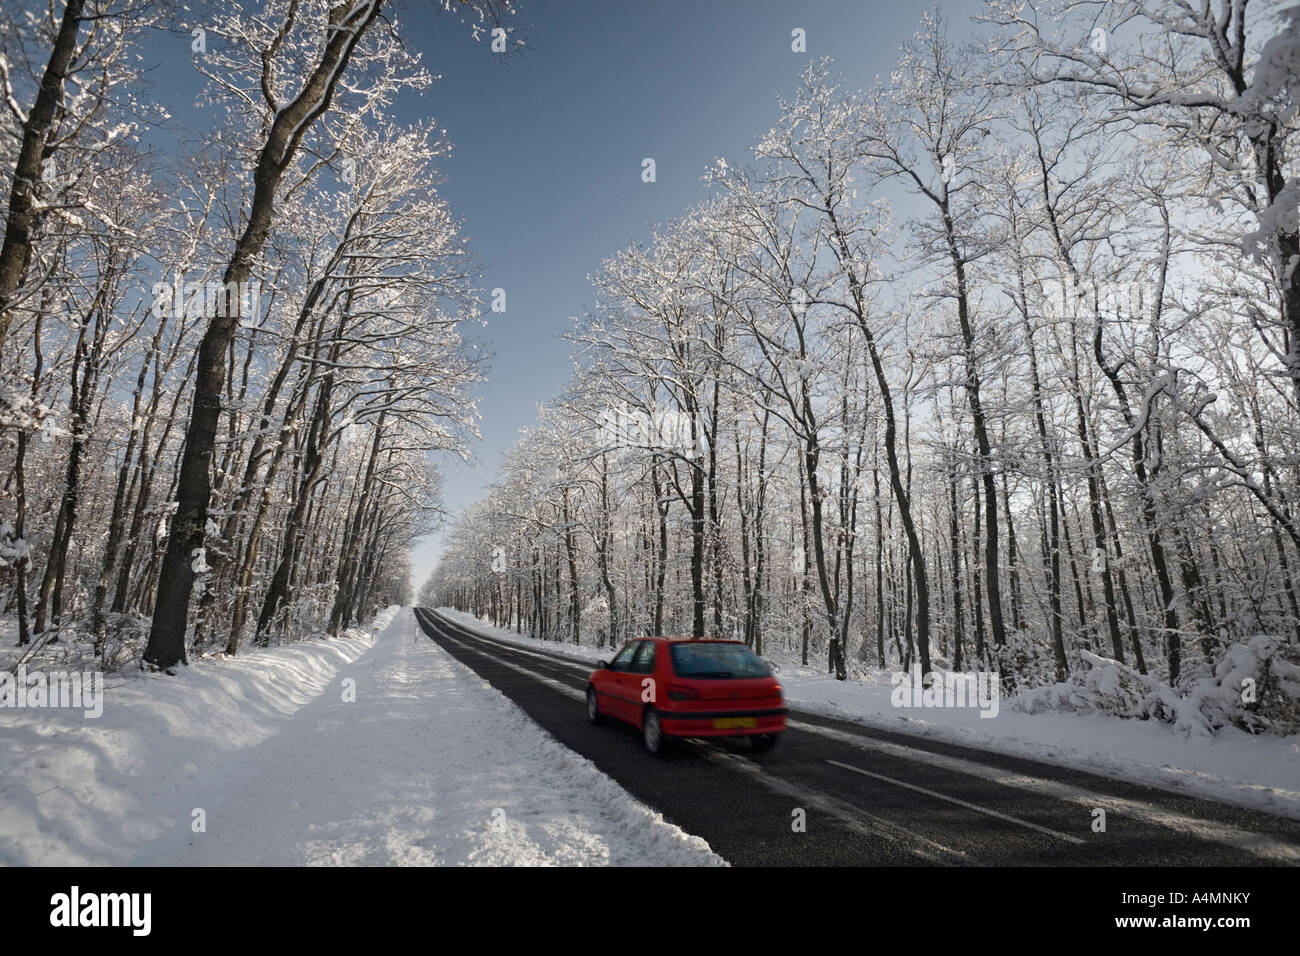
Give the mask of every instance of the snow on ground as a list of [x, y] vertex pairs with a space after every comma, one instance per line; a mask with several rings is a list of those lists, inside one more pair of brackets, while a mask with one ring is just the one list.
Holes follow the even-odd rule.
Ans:
[[[172, 678], [154, 675], [111, 679], [100, 719], [63, 709], [0, 709], [0, 864], [367, 865], [722, 864], [705, 842], [672, 826], [579, 756], [558, 744], [510, 701], [419, 633], [411, 611], [392, 608], [379, 619], [381, 631], [250, 652], [224, 661], [201, 659]], [[193, 832], [194, 810], [203, 810], [204, 832]]]
[[[981, 717], [979, 708], [893, 707], [890, 671], [874, 669], [855, 679], [839, 681], [819, 669], [777, 660], [778, 674], [789, 703], [805, 711], [857, 722], [867, 726], [1010, 754], [1300, 819], [1300, 736], [1252, 735], [1233, 727], [1223, 727], [1213, 739], [1184, 738], [1162, 723], [1074, 713], [1026, 713], [1013, 711], [1004, 698], [995, 717]], [[585, 663], [608, 658], [613, 651], [537, 640], [485, 624], [472, 616], [446, 607], [438, 611], [489, 636], [557, 653]]]
[[176, 827], [189, 828], [190, 809], [203, 806], [207, 781], [232, 779], [248, 756], [274, 736], [298, 710], [330, 686], [340, 668], [359, 657], [370, 644], [365, 632], [353, 631], [348, 637], [245, 652], [218, 662], [202, 657], [173, 677], [134, 670], [109, 677], [105, 682], [103, 715], [90, 720], [78, 709], [0, 709], [0, 865], [73, 865], [126, 862], [137, 847], [156, 841]]

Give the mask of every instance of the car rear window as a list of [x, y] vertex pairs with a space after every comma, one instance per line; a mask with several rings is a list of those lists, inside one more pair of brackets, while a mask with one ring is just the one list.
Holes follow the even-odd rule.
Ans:
[[771, 676], [770, 670], [764, 662], [747, 647], [741, 644], [719, 643], [677, 643], [672, 645], [671, 654], [674, 671], [680, 677], [704, 679], [733, 679], [766, 677]]

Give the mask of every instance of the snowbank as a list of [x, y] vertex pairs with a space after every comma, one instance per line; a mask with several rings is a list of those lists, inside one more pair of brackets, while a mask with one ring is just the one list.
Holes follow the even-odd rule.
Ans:
[[667, 823], [585, 760], [557, 743], [508, 700], [418, 632], [410, 612], [391, 607], [376, 620], [376, 631], [352, 631], [346, 637], [250, 651], [225, 660], [202, 658], [173, 677], [141, 674], [110, 677], [102, 718], [86, 719], [79, 710], [0, 709], [0, 865], [605, 864], [723, 864], [704, 842]]
[[[0, 865], [82, 865], [126, 862], [138, 848], [180, 827], [189, 828], [191, 809], [202, 806], [211, 781], [231, 777], [252, 752], [274, 736], [304, 706], [331, 685], [341, 667], [359, 658], [372, 643], [372, 635], [354, 628], [343, 637], [246, 651], [228, 659], [201, 657], [172, 677], [133, 670], [107, 676], [103, 716], [87, 720], [81, 711], [58, 709], [0, 709]], [[387, 626], [399, 609], [391, 608], [376, 617], [377, 627]]]

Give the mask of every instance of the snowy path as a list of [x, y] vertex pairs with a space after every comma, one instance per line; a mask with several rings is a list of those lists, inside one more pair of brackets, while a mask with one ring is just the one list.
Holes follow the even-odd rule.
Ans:
[[[360, 658], [342, 667], [333, 685], [300, 710], [281, 732], [259, 747], [257, 757], [237, 779], [213, 780], [206, 811], [206, 833], [185, 832], [148, 847], [131, 862], [191, 865], [512, 865], [693, 864], [718, 862], [704, 843], [663, 822], [582, 759], [560, 746], [490, 686], [418, 633], [411, 613], [403, 610]], [[355, 702], [344, 701], [344, 681], [355, 680]]]

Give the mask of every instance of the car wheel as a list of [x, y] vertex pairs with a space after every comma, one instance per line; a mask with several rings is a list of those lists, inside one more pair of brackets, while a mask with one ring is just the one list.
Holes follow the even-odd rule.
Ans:
[[778, 738], [778, 734], [762, 734], [750, 736], [751, 751], [758, 753], [766, 752], [772, 750], [776, 745]]
[[605, 717], [599, 710], [596, 691], [593, 687], [587, 687], [586, 704], [587, 715], [589, 722], [595, 725], [599, 725], [604, 723]]
[[643, 718], [642, 732], [644, 745], [647, 752], [654, 756], [662, 756], [668, 748], [669, 744], [668, 738], [664, 735], [660, 719], [656, 711], [648, 708]]

